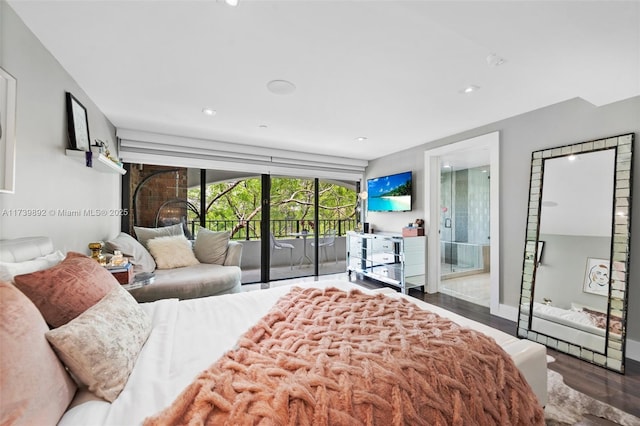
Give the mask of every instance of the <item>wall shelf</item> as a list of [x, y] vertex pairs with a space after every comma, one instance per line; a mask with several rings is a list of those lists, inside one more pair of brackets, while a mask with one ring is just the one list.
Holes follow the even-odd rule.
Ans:
[[[103, 154], [96, 153], [92, 153], [92, 160], [91, 158], [92, 165], [86, 167], [91, 167], [96, 170], [105, 173], [116, 173], [122, 175], [126, 174], [126, 170], [122, 167], [112, 161]], [[79, 161], [86, 165], [86, 153], [85, 151], [66, 149], [66, 155]]]

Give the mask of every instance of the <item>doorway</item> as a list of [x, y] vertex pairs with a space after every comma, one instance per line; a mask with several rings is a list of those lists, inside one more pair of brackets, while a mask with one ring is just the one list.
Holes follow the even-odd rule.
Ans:
[[[459, 297], [463, 291], [454, 291], [449, 287], [479, 286], [485, 288], [488, 280], [489, 299], [487, 304], [485, 295], [483, 304], [489, 307], [492, 314], [499, 315], [500, 306], [499, 301], [499, 132], [485, 135], [426, 151], [425, 156], [425, 208], [428, 230], [428, 264], [427, 293], [444, 292]], [[482, 191], [487, 190], [488, 213], [481, 220], [484, 224], [472, 224], [470, 239], [469, 212], [469, 192], [473, 191], [472, 198], [476, 204], [479, 190], [479, 183], [485, 173], [488, 184]], [[474, 283], [478, 278], [480, 283]]]

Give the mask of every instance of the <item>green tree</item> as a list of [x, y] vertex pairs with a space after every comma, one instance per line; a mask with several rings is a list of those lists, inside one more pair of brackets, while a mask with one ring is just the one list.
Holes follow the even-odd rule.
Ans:
[[[206, 212], [205, 217], [207, 221], [217, 221], [224, 228], [215, 230], [230, 230], [235, 235], [249, 226], [250, 237], [259, 237], [259, 222], [261, 218], [261, 178], [247, 178], [245, 179], [209, 184], [206, 189]], [[314, 220], [314, 183], [313, 179], [281, 178], [273, 177], [271, 181], [271, 216], [272, 226], [279, 226], [274, 232], [280, 234], [297, 230], [284, 228], [293, 226], [301, 221], [307, 223]], [[355, 219], [356, 194], [354, 190], [329, 182], [322, 181], [319, 188], [319, 214], [320, 223], [348, 219]], [[200, 187], [188, 189], [188, 200], [195, 205], [200, 205]], [[333, 226], [329, 222], [328, 227]], [[318, 231], [324, 232], [324, 228]]]

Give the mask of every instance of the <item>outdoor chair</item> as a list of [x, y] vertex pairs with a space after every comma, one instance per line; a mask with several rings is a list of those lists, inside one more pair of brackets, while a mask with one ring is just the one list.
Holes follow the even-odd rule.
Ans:
[[290, 268], [292, 269], [293, 265], [292, 256], [294, 248], [295, 247], [291, 244], [277, 241], [272, 233], [270, 233], [270, 240], [271, 256], [271, 260], [273, 259], [274, 251], [276, 250], [280, 250], [289, 249], [290, 253]]
[[[327, 262], [328, 258], [327, 249], [328, 247], [332, 247], [334, 252], [335, 257], [335, 261], [337, 264], [337, 251], [335, 245], [336, 230], [332, 229], [328, 229], [325, 233], [323, 237], [319, 240], [318, 247], [320, 250], [324, 252], [324, 257]], [[311, 245], [314, 246], [314, 242], [312, 242]]]

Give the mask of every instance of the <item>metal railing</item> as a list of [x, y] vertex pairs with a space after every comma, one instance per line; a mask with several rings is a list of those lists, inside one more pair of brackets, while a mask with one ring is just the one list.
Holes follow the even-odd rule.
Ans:
[[[239, 222], [236, 220], [206, 220], [205, 227], [210, 230], [218, 232], [225, 231], [233, 232], [231, 239], [236, 240], [247, 240], [260, 239], [261, 220], [250, 220]], [[307, 229], [310, 233], [316, 230], [308, 224], [313, 221], [298, 219], [270, 220], [270, 232], [277, 238], [283, 238], [288, 236], [292, 233], [297, 233]], [[327, 230], [334, 229], [338, 237], [344, 235], [349, 231], [354, 230], [356, 226], [356, 219], [323, 219], [318, 221], [317, 227], [320, 235], [324, 235]], [[199, 222], [189, 220], [188, 225], [192, 235], [195, 235], [195, 232], [199, 226]]]

